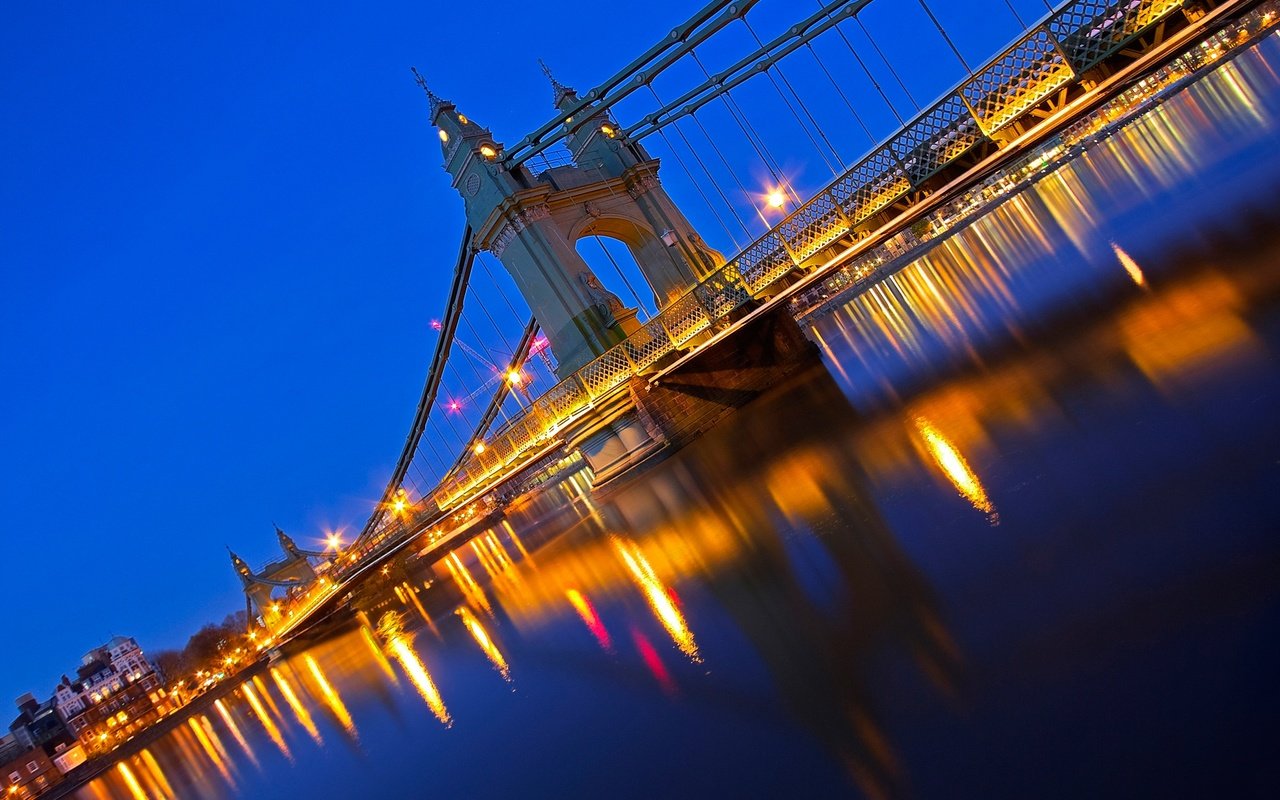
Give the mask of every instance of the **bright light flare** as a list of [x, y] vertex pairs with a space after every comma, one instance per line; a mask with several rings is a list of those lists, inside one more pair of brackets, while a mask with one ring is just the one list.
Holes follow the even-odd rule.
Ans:
[[786, 196], [784, 192], [781, 188], [773, 188], [766, 196], [766, 201], [769, 207], [776, 210], [784, 209], [786, 203]]
[[927, 419], [920, 417], [915, 420], [916, 427], [934, 461], [963, 497], [978, 510], [988, 515], [994, 524], [998, 519], [994, 507], [976, 473], [972, 470], [964, 457], [948, 439]]
[[410, 647], [411, 639], [403, 630], [399, 615], [394, 612], [388, 612], [379, 621], [378, 629], [379, 635], [385, 637], [390, 654], [401, 664], [410, 680], [438, 720], [447, 727], [451, 727], [452, 719], [429, 673], [420, 658]]
[[1111, 246], [1119, 262], [1123, 267], [1128, 275], [1135, 284], [1143, 289], [1147, 288], [1145, 276], [1138, 264], [1134, 261], [1132, 257], [1117, 244], [1113, 242]]
[[461, 607], [456, 612], [460, 617], [470, 633], [486, 656], [497, 669], [505, 681], [510, 679], [510, 671], [508, 663], [478, 619], [467, 607]]
[[697, 644], [682, 614], [673, 600], [671, 592], [658, 578], [652, 566], [635, 543], [613, 536], [612, 544], [636, 582], [643, 592], [654, 614], [678, 648], [694, 663], [701, 662]]
[[513, 385], [518, 385], [522, 383], [523, 379], [523, 375], [517, 370], [514, 369], [507, 372], [506, 376], [506, 380]]

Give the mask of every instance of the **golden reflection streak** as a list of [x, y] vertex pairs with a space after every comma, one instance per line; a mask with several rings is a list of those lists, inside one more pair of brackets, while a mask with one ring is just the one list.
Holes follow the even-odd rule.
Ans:
[[323, 740], [309, 713], [300, 702], [285, 678], [274, 666], [270, 671], [275, 684], [300, 723], [317, 745], [323, 746]]
[[[413, 605], [433, 633], [439, 638], [440, 634], [432, 619], [420, 601], [417, 594], [412, 586], [406, 581], [402, 584], [406, 593], [411, 601]], [[385, 662], [385, 655], [381, 658]]]
[[569, 588], [565, 593], [568, 600], [589, 630], [606, 652], [613, 653], [612, 641], [608, 632], [590, 601], [578, 589]]
[[311, 655], [307, 654], [304, 658], [310, 672], [320, 688], [326, 704], [333, 712], [345, 729], [353, 738], [358, 735], [353, 720], [339, 696], [320, 670], [319, 666]]
[[1139, 266], [1126, 251], [1125, 251], [1116, 243], [1112, 241], [1111, 246], [1119, 262], [1134, 283], [1141, 288], [1147, 289], [1148, 287], [1144, 274]]
[[280, 731], [263, 706], [252, 686], [248, 683], [244, 683], [240, 687], [255, 714], [259, 719], [269, 736], [287, 759], [292, 761], [292, 755]]
[[217, 751], [228, 766], [228, 770], [234, 770], [234, 763], [212, 724], [210, 719], [205, 715], [201, 715], [199, 721], [203, 729]]
[[220, 773], [226, 783], [234, 789], [236, 784], [229, 770], [226, 762], [219, 750], [214, 747], [207, 734], [198, 721], [194, 717], [188, 719], [188, 724], [201, 747]]
[[504, 680], [510, 681], [510, 672], [508, 663], [477, 618], [467, 607], [460, 607], [456, 612], [460, 617], [472, 636], [485, 654], [498, 670], [502, 676]]
[[275, 718], [284, 723], [284, 717], [274, 700], [269, 693], [265, 684], [259, 676], [254, 676], [252, 679], [253, 684], [258, 689], [267, 707]]
[[454, 551], [445, 560], [453, 578], [467, 600], [486, 612], [489, 616], [493, 614], [492, 609], [486, 596], [482, 589]]
[[525, 561], [532, 564], [532, 559], [529, 553], [517, 535], [509, 520], [503, 519], [500, 524], [522, 555]]
[[696, 663], [702, 662], [696, 642], [682, 614], [672, 600], [669, 589], [659, 580], [652, 566], [636, 544], [615, 536], [610, 536], [611, 543], [642, 591], [653, 612], [681, 652]]
[[172, 739], [180, 752], [181, 763], [187, 766], [194, 780], [198, 781], [200, 785], [197, 789], [197, 795], [202, 789], [206, 795], [213, 795], [218, 792], [209, 786], [210, 776], [200, 763], [199, 752], [192, 746], [193, 734], [188, 728], [180, 726], [174, 729]]
[[250, 747], [221, 698], [220, 698], [213, 703], [215, 708], [243, 751], [255, 767], [259, 766], [256, 756]]
[[122, 761], [117, 764], [117, 768], [132, 796], [138, 800], [149, 800], [148, 796], [132, 771], [125, 762]]
[[155, 758], [148, 749], [144, 748], [140, 754], [143, 763], [151, 777], [156, 783], [159, 788], [162, 795], [167, 798], [177, 798], [171, 786]]
[[410, 647], [408, 638], [403, 633], [395, 632], [389, 636], [388, 646], [393, 656], [399, 660], [411, 681], [438, 720], [449, 728], [452, 724], [452, 719], [441, 697], [424, 664]]
[[360, 629], [361, 636], [373, 654], [376, 662], [393, 685], [398, 685], [398, 677], [386, 657], [382, 650], [378, 645], [369, 627], [363, 624]]
[[917, 430], [936, 464], [955, 487], [976, 509], [988, 515], [990, 521], [995, 525], [998, 521], [998, 516], [978, 476], [972, 470], [963, 456], [948, 439], [929, 421], [923, 417], [917, 417], [914, 422]]

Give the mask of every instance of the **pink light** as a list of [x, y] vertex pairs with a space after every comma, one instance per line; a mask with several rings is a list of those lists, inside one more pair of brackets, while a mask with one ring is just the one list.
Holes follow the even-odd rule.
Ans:
[[461, 404], [455, 400], [451, 400], [448, 405], [448, 409], [452, 412], [456, 412], [460, 410]]
[[544, 336], [539, 334], [530, 345], [529, 354], [534, 355], [541, 353], [541, 352], [549, 347], [549, 340]]
[[645, 665], [666, 694], [675, 694], [677, 690], [675, 682], [663, 663], [657, 651], [644, 635], [634, 627], [631, 630], [633, 641]]
[[434, 330], [438, 331], [442, 329], [442, 325], [440, 321], [432, 319], [430, 323], [430, 327]]

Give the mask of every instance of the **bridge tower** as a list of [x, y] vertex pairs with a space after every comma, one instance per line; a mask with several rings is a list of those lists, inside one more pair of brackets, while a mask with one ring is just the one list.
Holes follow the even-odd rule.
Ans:
[[273, 594], [274, 589], [283, 588], [288, 591], [304, 588], [316, 580], [317, 574], [308, 557], [310, 553], [297, 547], [291, 538], [277, 527], [277, 536], [285, 558], [268, 564], [256, 574], [244, 560], [228, 548], [232, 564], [241, 582], [251, 614], [259, 616], [270, 629], [281, 618]]
[[[433, 94], [418, 78], [430, 102], [431, 123], [438, 129], [445, 167], [463, 199], [476, 250], [489, 250], [502, 262], [537, 319], [559, 361], [558, 372], [564, 378], [639, 328], [635, 308], [626, 308], [616, 295], [606, 289], [574, 247], [578, 239], [596, 234], [617, 239], [628, 248], [653, 291], [656, 306], [662, 308], [724, 262], [722, 255], [708, 247], [664, 190], [658, 178], [659, 164], [639, 143], [627, 141], [605, 110], [593, 103], [573, 117], [566, 141], [574, 163], [547, 169], [535, 175], [526, 164], [508, 166], [503, 159], [503, 149], [490, 132], [458, 111], [454, 104]], [[577, 92], [555, 80], [549, 73], [555, 106], [563, 112], [579, 103]]]

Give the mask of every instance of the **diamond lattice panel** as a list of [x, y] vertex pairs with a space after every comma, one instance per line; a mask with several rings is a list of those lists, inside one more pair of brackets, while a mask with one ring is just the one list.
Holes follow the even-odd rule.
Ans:
[[689, 292], [671, 303], [661, 314], [660, 319], [673, 346], [682, 347], [689, 339], [707, 329], [710, 325], [711, 321], [696, 292]]
[[695, 288], [694, 293], [713, 320], [717, 320], [746, 303], [750, 298], [750, 294], [742, 284], [741, 277], [734, 264], [728, 264], [706, 279]]
[[790, 255], [782, 245], [781, 240], [776, 232], [771, 232], [747, 248], [736, 262], [744, 283], [752, 293], [760, 292], [795, 267]]
[[582, 368], [579, 375], [590, 399], [594, 400], [611, 391], [631, 376], [632, 368], [623, 348], [619, 346], [615, 346]]
[[671, 351], [672, 347], [661, 319], [656, 319], [649, 322], [629, 337], [622, 346], [626, 348], [629, 356], [637, 370], [644, 370], [654, 362]]
[[1045, 29], [1041, 28], [1034, 31], [964, 85], [961, 92], [985, 132], [989, 134], [1010, 123], [1026, 111], [1068, 83], [1075, 75]]
[[1077, 0], [1062, 9], [1048, 21], [1048, 28], [1060, 44], [1078, 74], [1092, 67], [1122, 46], [1149, 26], [1183, 5], [1182, 0]]
[[562, 381], [542, 395], [537, 402], [538, 407], [547, 428], [553, 428], [557, 427], [581, 408], [586, 403], [586, 398], [580, 386], [575, 378], [571, 377]]
[[850, 226], [834, 197], [826, 191], [816, 196], [777, 227], [779, 231], [797, 261], [803, 261], [838, 239], [850, 230]]
[[984, 138], [980, 127], [958, 93], [947, 98], [919, 117], [906, 129], [890, 142], [890, 147], [904, 166], [914, 187], [918, 186], [945, 166]]
[[909, 190], [910, 185], [899, 163], [890, 148], [885, 147], [872, 154], [856, 165], [831, 187], [830, 192], [837, 200], [852, 223], [857, 224], [865, 220]]

